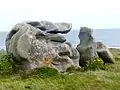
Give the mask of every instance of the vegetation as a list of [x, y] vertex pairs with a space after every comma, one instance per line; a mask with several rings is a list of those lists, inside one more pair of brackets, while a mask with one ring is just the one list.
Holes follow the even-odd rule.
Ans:
[[28, 74], [23, 71], [19, 71], [19, 73], [14, 71], [13, 70], [12, 66], [13, 62], [12, 60], [4, 51], [0, 52], [0, 90], [119, 90], [120, 86], [120, 50], [116, 50], [112, 49], [111, 50], [115, 56], [116, 62], [115, 64], [109, 64], [103, 65], [103, 63], [100, 59], [96, 59], [91, 65], [92, 66], [88, 65], [89, 70], [85, 71], [83, 70], [85, 69], [79, 69], [75, 70], [74, 68], [69, 68], [67, 73], [63, 73], [61, 74], [56, 71], [56, 70], [49, 68], [43, 68], [34, 70], [33, 72]]
[[[84, 70], [94, 70], [92, 71], [103, 69], [104, 71], [105, 67], [103, 60], [100, 58], [94, 58], [94, 61], [92, 62], [88, 62], [86, 65], [86, 67], [84, 67]], [[89, 59], [89, 61], [90, 61], [90, 60]]]

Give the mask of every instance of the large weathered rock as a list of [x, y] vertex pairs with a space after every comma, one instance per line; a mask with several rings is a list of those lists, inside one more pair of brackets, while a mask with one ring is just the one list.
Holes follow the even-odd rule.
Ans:
[[[24, 22], [25, 23], [20, 23], [15, 25], [12, 29], [8, 35], [6, 39], [6, 49], [8, 54], [13, 56], [17, 67], [24, 68], [22, 69], [28, 70], [41, 67], [52, 67], [56, 69], [60, 72], [63, 72], [68, 68], [72, 66], [78, 67], [79, 66], [78, 61], [79, 63], [79, 57], [80, 57], [78, 52], [76, 49], [69, 45], [65, 43], [66, 39], [62, 36], [57, 34], [50, 33], [52, 32], [46, 32], [52, 30], [53, 32], [57, 29], [57, 33], [60, 32], [64, 33], [69, 32], [65, 30], [70, 30], [71, 25], [70, 25], [66, 23], [62, 24], [64, 23], [55, 24], [47, 22], [29, 22], [29, 24]], [[44, 27], [44, 31], [42, 28], [40, 27]], [[54, 29], [55, 27], [56, 29]]]
[[104, 44], [101, 42], [97, 42], [97, 51], [98, 55], [104, 62], [105, 63], [115, 63], [115, 61], [112, 54], [105, 44]]
[[87, 62], [92, 62], [95, 56], [96, 57], [97, 57], [96, 46], [95, 41], [94, 43], [94, 39], [92, 35], [93, 32], [92, 29], [85, 27], [81, 27], [80, 31], [78, 36], [80, 40], [80, 44], [77, 45], [77, 50], [79, 51], [80, 55], [80, 59], [79, 63], [81, 66], [85, 66]]

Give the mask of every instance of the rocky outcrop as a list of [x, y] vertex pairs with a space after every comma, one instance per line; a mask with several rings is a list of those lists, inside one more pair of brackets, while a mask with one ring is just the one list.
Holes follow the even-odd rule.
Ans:
[[94, 39], [92, 35], [93, 32], [92, 29], [85, 27], [81, 27], [80, 31], [78, 36], [80, 40], [80, 44], [77, 45], [77, 50], [78, 50], [80, 54], [80, 58], [79, 62], [80, 66], [85, 66], [87, 62], [92, 62], [94, 59], [94, 57], [97, 57], [96, 45]]
[[104, 62], [105, 63], [115, 63], [115, 61], [112, 54], [105, 44], [104, 44], [101, 42], [97, 42], [97, 51], [98, 55]]
[[57, 33], [59, 33], [63, 34], [68, 33], [71, 29], [71, 24], [65, 23], [54, 23], [46, 21], [42, 21], [40, 22], [25, 22], [16, 24], [12, 29], [7, 36], [6, 41], [6, 49], [8, 54], [13, 56], [17, 67], [22, 68], [26, 70], [43, 67], [51, 67], [56, 69], [60, 72], [62, 72], [66, 71], [66, 69], [72, 66], [77, 67], [79, 67], [79, 58], [80, 56], [77, 50], [70, 45], [71, 44], [66, 43], [66, 39], [62, 36]]
[[12, 56], [14, 61], [16, 65], [16, 67], [21, 68], [25, 70], [29, 70], [42, 67], [49, 67], [57, 69], [60, 72], [65, 72], [67, 68], [72, 67], [70, 66], [77, 68], [80, 66], [85, 67], [87, 63], [92, 63], [94, 59], [95, 58], [99, 56], [104, 62], [105, 63], [114, 63], [115, 61], [112, 55], [107, 47], [102, 42], [98, 42], [96, 43], [92, 35], [93, 31], [92, 29], [85, 27], [81, 27], [80, 31], [78, 36], [80, 40], [80, 43], [76, 46], [78, 47], [74, 47], [68, 42], [66, 42], [66, 38], [59, 34], [66, 34], [71, 30], [72, 26], [71, 24], [65, 23], [54, 23], [47, 21], [36, 22], [32, 22], [28, 21], [30, 22], [24, 22], [16, 24], [9, 33], [6, 38], [6, 50], [8, 54]]

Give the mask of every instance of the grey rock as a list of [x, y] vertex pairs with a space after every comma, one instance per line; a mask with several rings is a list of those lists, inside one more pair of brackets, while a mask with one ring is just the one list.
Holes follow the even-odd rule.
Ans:
[[41, 31], [38, 31], [36, 34], [36, 38], [45, 38], [45, 39], [57, 42], [65, 42], [66, 40], [64, 36], [56, 34], [44, 33], [42, 32], [41, 34]]
[[69, 57], [73, 60], [75, 66], [78, 68], [80, 67], [79, 64], [80, 55], [77, 49], [75, 48], [77, 47], [74, 47], [68, 42], [65, 43], [68, 44], [71, 49], [71, 52]]
[[[17, 67], [20, 68], [27, 70], [30, 70], [35, 68], [46, 67], [51, 67], [57, 69], [59, 72], [63, 72], [67, 70], [66, 69], [72, 66], [77, 67], [79, 66], [78, 61], [79, 63], [79, 54], [77, 50], [71, 46], [70, 46], [65, 42], [66, 40], [64, 37], [58, 34], [47, 33], [46, 31], [39, 29], [41, 28], [36, 28], [36, 25], [40, 24], [37, 22], [32, 23], [32, 25], [29, 24], [25, 22], [23, 23], [19, 23], [14, 26], [8, 35], [6, 39], [6, 49], [8, 54], [13, 56], [15, 62]], [[50, 27], [45, 26], [48, 30], [51, 29], [52, 26]], [[65, 29], [66, 26], [62, 28], [62, 24], [59, 25], [61, 25], [60, 28]]]
[[47, 21], [35, 22], [30, 22], [32, 21], [26, 23], [31, 24], [29, 25], [33, 26], [42, 30], [42, 31], [51, 30], [53, 31], [57, 29], [57, 27], [55, 27], [55, 25], [51, 22]]
[[115, 63], [115, 62], [114, 58], [112, 54], [106, 45], [101, 42], [97, 42], [97, 51], [98, 55], [104, 62], [105, 63]]
[[79, 51], [80, 55], [80, 61], [79, 62], [80, 66], [85, 66], [87, 62], [92, 62], [94, 59], [94, 57], [97, 57], [96, 45], [94, 39], [92, 35], [93, 31], [92, 29], [85, 27], [81, 27], [80, 32], [78, 36], [80, 40], [80, 44], [77, 45], [77, 50]]
[[29, 24], [35, 27], [47, 32], [48, 33], [56, 34], [57, 33], [63, 33], [61, 34], [66, 33], [67, 33], [71, 30], [72, 26], [71, 24], [65, 23], [54, 23], [47, 21], [43, 21], [39, 22], [26, 22]]

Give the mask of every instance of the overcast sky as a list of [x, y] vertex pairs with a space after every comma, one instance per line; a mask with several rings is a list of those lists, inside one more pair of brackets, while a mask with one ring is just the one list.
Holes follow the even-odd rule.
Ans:
[[17, 23], [28, 20], [33, 21], [38, 21], [45, 20], [55, 22], [65, 22], [72, 23], [73, 27], [73, 29], [79, 29], [81, 25], [82, 26], [86, 26], [94, 29], [101, 28], [120, 28], [120, 0], [0, 0], [0, 31], [10, 31], [11, 28]]

